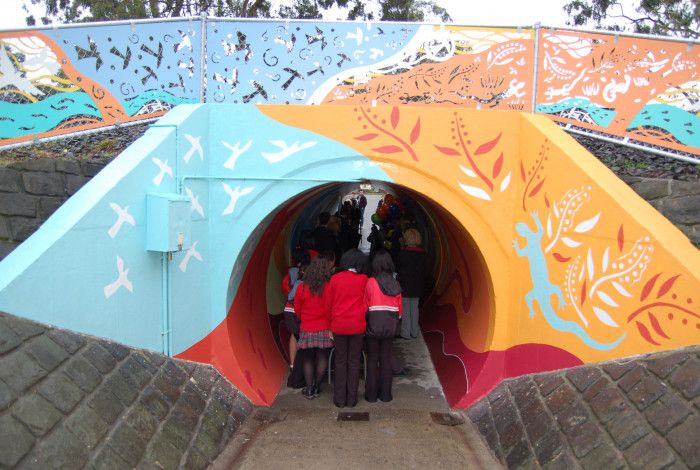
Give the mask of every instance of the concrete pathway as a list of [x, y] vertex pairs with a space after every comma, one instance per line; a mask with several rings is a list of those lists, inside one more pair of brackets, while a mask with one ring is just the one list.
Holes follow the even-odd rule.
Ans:
[[[320, 397], [313, 400], [306, 400], [299, 391], [283, 388], [273, 406], [268, 409], [256, 409], [212, 467], [216, 469], [284, 469], [296, 467], [308, 470], [334, 468], [343, 469], [372, 468], [489, 468], [501, 468], [471, 422], [462, 412], [451, 410], [445, 400], [423, 339], [416, 340], [395, 340], [395, 350], [409, 371], [407, 376], [395, 377], [393, 387], [394, 400], [389, 403], [368, 403], [363, 400], [364, 382], [360, 382], [360, 401], [355, 408], [336, 408], [332, 402], [332, 387], [325, 383]], [[342, 413], [352, 413], [352, 418], [367, 420], [342, 420]]]

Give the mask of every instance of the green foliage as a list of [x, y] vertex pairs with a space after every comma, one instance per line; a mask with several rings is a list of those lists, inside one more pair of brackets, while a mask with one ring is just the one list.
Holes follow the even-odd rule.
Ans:
[[700, 38], [700, 2], [696, 0], [636, 0], [634, 9], [629, 7], [629, 3], [624, 0], [573, 0], [564, 6], [564, 10], [570, 16], [567, 24], [575, 26], [592, 25], [598, 28], [620, 31], [632, 30], [633, 32], [669, 36], [677, 36], [696, 39]]
[[273, 10], [270, 0], [24, 0], [24, 10], [29, 14], [26, 19], [27, 25], [31, 26], [37, 24], [37, 19], [30, 12], [29, 6], [44, 6], [45, 13], [38, 21], [43, 24], [134, 19], [198, 16], [203, 15], [220, 17], [319, 19], [330, 9], [340, 9], [349, 20], [374, 20], [377, 13], [381, 20], [408, 21], [451, 21], [450, 16], [445, 9], [430, 0], [292, 0]]

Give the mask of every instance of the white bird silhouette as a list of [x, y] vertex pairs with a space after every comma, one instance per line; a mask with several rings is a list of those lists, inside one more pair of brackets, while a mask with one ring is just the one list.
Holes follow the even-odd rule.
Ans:
[[192, 245], [187, 251], [184, 258], [182, 260], [179, 265], [179, 269], [183, 272], [186, 272], [189, 261], [193, 257], [200, 261], [204, 261], [201, 255], [197, 250], [196, 252], [197, 240]]
[[370, 53], [369, 55], [370, 59], [375, 60], [379, 57], [382, 57], [384, 54], [383, 50], [375, 48], [370, 48]]
[[119, 256], [117, 256], [117, 263], [118, 277], [116, 281], [104, 287], [104, 294], [106, 299], [108, 299], [122, 287], [126, 288], [128, 291], [133, 293], [133, 284], [129, 281], [128, 276], [129, 269], [124, 269], [124, 263], [123, 259]]
[[358, 27], [356, 28], [356, 33], [352, 33], [348, 32], [346, 35], [346, 39], [355, 39], [358, 47], [361, 45], [364, 38], [364, 36], [363, 31]]
[[270, 140], [269, 143], [279, 148], [281, 150], [275, 153], [261, 152], [261, 154], [269, 163], [277, 163], [300, 151], [310, 148], [316, 145], [318, 143], [314, 141], [305, 142], [300, 144], [297, 140], [290, 145], [288, 145], [284, 140]]
[[247, 187], [242, 189], [238, 186], [233, 189], [225, 183], [222, 184], [226, 193], [230, 196], [230, 200], [228, 205], [222, 213], [221, 215], [227, 215], [233, 213], [236, 205], [239, 198], [250, 193], [254, 190], [254, 186]]
[[195, 137], [189, 134], [184, 134], [185, 138], [190, 142], [191, 146], [190, 148], [183, 157], [184, 162], [189, 164], [189, 161], [195, 152], [199, 153], [200, 160], [204, 161], [203, 150], [200, 141], [202, 136]]
[[124, 223], [127, 223], [132, 226], [135, 226], [135, 220], [133, 216], [128, 213], [129, 206], [122, 208], [117, 203], [112, 202], [108, 205], [115, 211], [118, 216], [117, 220], [113, 225], [108, 231], [108, 234], [111, 238], [115, 238]]
[[11, 85], [21, 91], [34, 96], [40, 96], [45, 94], [33, 85], [30, 80], [26, 78], [25, 73], [18, 71], [9, 57], [6, 48], [2, 47], [0, 54], [0, 88], [4, 88]]
[[155, 157], [150, 158], [154, 164], [159, 167], [159, 172], [152, 180], [156, 186], [160, 186], [161, 183], [165, 175], [167, 174], [173, 178], [173, 172], [172, 168], [168, 165], [168, 160], [163, 161]]
[[184, 48], [189, 48], [191, 52], [193, 50], [192, 45], [190, 37], [188, 33], [190, 31], [186, 31], [178, 30], [179, 33], [181, 38], [181, 42], [180, 42], [174, 46], [175, 50], [175, 52], [178, 52]]
[[191, 202], [191, 209], [199, 214], [201, 217], [205, 217], [203, 208], [199, 202], [199, 197], [195, 195], [189, 187], [185, 187], [185, 193], [189, 198]]
[[226, 169], [234, 170], [237, 159], [245, 152], [250, 149], [253, 141], [249, 140], [243, 147], [240, 146], [240, 142], [236, 142], [236, 144], [232, 145], [222, 140], [222, 144], [231, 151], [231, 155], [229, 157], [223, 165]]

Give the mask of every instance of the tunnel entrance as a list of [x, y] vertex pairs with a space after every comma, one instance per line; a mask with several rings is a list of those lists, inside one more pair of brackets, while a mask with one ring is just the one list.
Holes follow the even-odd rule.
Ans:
[[[494, 326], [491, 279], [479, 248], [467, 229], [435, 201], [406, 187], [380, 182], [372, 182], [373, 186], [404, 201], [406, 208], [412, 215], [423, 236], [423, 245], [429, 255], [429, 286], [421, 300], [420, 326], [448, 402], [452, 406], [458, 406], [470, 387], [470, 383], [478, 372], [477, 368], [470, 368], [467, 359], [469, 355], [488, 350]], [[246, 387], [264, 403], [271, 403], [288, 369], [287, 345], [288, 335], [280, 320], [284, 302], [280, 287], [290, 261], [290, 247], [294, 246], [302, 230], [314, 228], [320, 211], [335, 212], [344, 195], [359, 187], [357, 183], [330, 183], [300, 194], [289, 200], [268, 218], [266, 227], [260, 227], [255, 246], [238, 285], [233, 281], [239, 267], [235, 266], [229, 288], [236, 293], [230, 304], [227, 332], [230, 348], [241, 366], [244, 392]], [[364, 219], [369, 220], [374, 212], [378, 198], [370, 197]], [[365, 234], [361, 247], [368, 250]]]

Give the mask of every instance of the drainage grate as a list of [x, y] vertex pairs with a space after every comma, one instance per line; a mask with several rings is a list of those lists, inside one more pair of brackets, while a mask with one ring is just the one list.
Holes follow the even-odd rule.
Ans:
[[339, 412], [337, 417], [337, 421], [369, 421], [369, 412]]
[[458, 415], [447, 413], [435, 412], [431, 412], [430, 415], [433, 421], [438, 424], [448, 426], [454, 426], [464, 424], [464, 419]]

